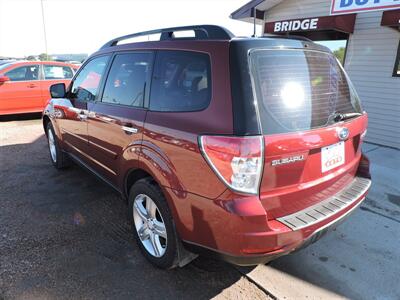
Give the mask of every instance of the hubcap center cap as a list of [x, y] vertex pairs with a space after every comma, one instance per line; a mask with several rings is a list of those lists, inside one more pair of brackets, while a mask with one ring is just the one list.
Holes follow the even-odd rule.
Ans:
[[152, 220], [150, 218], [147, 223], [149, 229], [152, 230], [154, 229], [154, 224]]

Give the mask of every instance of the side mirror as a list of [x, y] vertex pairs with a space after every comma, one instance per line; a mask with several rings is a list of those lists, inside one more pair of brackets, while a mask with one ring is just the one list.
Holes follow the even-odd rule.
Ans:
[[66, 95], [66, 87], [64, 83], [59, 83], [50, 86], [50, 94], [52, 98], [64, 98]]
[[0, 75], [0, 84], [2, 84], [8, 81], [10, 81], [10, 78], [8, 76], [4, 75]]

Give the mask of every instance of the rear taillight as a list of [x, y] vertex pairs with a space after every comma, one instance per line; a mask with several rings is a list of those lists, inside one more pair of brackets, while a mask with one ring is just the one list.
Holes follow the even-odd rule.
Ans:
[[261, 136], [245, 137], [212, 136], [201, 136], [199, 139], [200, 148], [204, 157], [213, 170], [226, 185], [233, 190], [244, 193], [254, 194], [258, 194], [263, 166], [263, 139]]

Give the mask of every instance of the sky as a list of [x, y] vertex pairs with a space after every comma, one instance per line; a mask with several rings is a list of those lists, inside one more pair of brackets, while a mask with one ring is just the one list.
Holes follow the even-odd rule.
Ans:
[[[253, 31], [253, 24], [230, 19], [229, 15], [238, 8], [248, 2], [248, 0], [43, 0], [44, 17], [46, 32], [48, 54], [80, 53], [93, 53], [109, 40], [119, 36], [135, 32], [167, 27], [201, 24], [214, 24], [224, 26], [237, 35], [251, 35]], [[36, 55], [46, 52], [41, 5], [41, 0], [0, 0], [0, 56], [23, 57], [30, 55]], [[261, 26], [258, 26], [258, 34], [261, 34]], [[338, 43], [333, 43], [333, 48], [337, 47]]]
[[[95, 51], [110, 39], [130, 33], [166, 27], [201, 24], [213, 24], [225, 26], [237, 35], [251, 35], [253, 31], [252, 24], [230, 19], [229, 14], [249, 1], [245, 0], [91, 0], [43, 0], [44, 16], [49, 54], [72, 53], [91, 53]], [[45, 44], [40, 0], [0, 0], [0, 56], [22, 57], [32, 54], [39, 54], [45, 52]]]

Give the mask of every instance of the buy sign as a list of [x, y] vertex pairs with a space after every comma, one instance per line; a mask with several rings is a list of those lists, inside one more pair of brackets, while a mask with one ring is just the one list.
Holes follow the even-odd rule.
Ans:
[[332, 0], [331, 14], [337, 14], [350, 13], [367, 11], [376, 10], [383, 10], [387, 9], [400, 8], [399, 0]]

